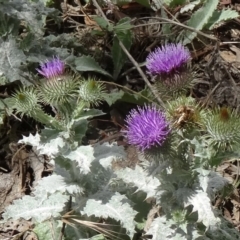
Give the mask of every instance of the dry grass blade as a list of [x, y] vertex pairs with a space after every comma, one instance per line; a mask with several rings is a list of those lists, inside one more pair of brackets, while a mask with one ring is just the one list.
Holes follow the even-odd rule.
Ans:
[[66, 214], [62, 216], [62, 221], [72, 227], [76, 227], [76, 224], [79, 224], [89, 228], [97, 232], [102, 234], [107, 237], [116, 240], [122, 240], [116, 235], [126, 235], [107, 228], [116, 226], [119, 227], [119, 225], [110, 224], [100, 223], [78, 219], [78, 216], [76, 215], [70, 215], [71, 212], [67, 213]]

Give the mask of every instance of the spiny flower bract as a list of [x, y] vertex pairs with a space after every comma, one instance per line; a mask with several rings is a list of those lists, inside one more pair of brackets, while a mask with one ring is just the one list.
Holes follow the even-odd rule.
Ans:
[[45, 78], [49, 79], [56, 78], [64, 74], [65, 66], [64, 62], [62, 61], [57, 57], [50, 59], [52, 60], [48, 60], [40, 64], [40, 68], [36, 70], [39, 72], [37, 73], [39, 73], [45, 77]]
[[126, 135], [129, 144], [131, 144], [135, 146], [139, 149], [143, 151], [149, 149], [154, 146], [161, 146], [166, 139], [169, 132], [169, 123], [167, 122], [164, 114], [154, 106], [144, 106], [144, 107], [132, 110], [127, 117], [126, 120], [127, 129], [123, 131]]
[[218, 150], [220, 148], [225, 151], [234, 149], [235, 145], [236, 147], [240, 141], [240, 132], [239, 128], [240, 124], [240, 117], [237, 111], [223, 107], [224, 108], [217, 108], [212, 111], [207, 111], [206, 117], [205, 117], [204, 121], [207, 132], [207, 133], [204, 138], [208, 139], [208, 141], [209, 145], [213, 145], [217, 147]]
[[166, 45], [158, 48], [153, 52], [151, 52], [148, 56], [146, 60], [146, 66], [148, 70], [148, 72], [152, 75], [164, 75], [174, 73], [178, 73], [186, 64], [191, 58], [189, 50], [180, 44], [168, 44]]

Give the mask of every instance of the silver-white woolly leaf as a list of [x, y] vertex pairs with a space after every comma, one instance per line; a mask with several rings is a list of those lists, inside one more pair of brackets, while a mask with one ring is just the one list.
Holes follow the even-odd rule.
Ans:
[[197, 211], [198, 213], [198, 222], [202, 222], [207, 228], [212, 225], [217, 224], [220, 222], [220, 219], [214, 215], [214, 212], [212, 207], [211, 202], [207, 194], [208, 193], [206, 193], [202, 191], [197, 191], [194, 195], [189, 198], [189, 204], [186, 205], [192, 204], [193, 206], [193, 212]]
[[204, 192], [206, 192], [211, 199], [212, 200], [217, 192], [220, 191], [229, 183], [227, 179], [223, 178], [222, 176], [217, 173], [212, 171], [200, 168], [195, 170], [199, 173], [198, 177], [199, 179], [199, 183]]
[[171, 224], [169, 220], [168, 222], [165, 216], [162, 216], [155, 219], [154, 220], [151, 225], [149, 229], [146, 234], [149, 235], [153, 235], [152, 240], [168, 240], [172, 239], [173, 236], [175, 231], [171, 228], [172, 226], [172, 222]]
[[[26, 56], [23, 51], [23, 50], [19, 48], [17, 41], [13, 36], [9, 35], [7, 40], [4, 41], [3, 38], [0, 38], [0, 72], [3, 73], [6, 78], [11, 82], [13, 82], [17, 80], [21, 80], [24, 85], [29, 85], [29, 82], [25, 80], [23, 76], [23, 71], [21, 70], [21, 66], [23, 62], [24, 64], [26, 60]], [[1, 4], [1, 14], [6, 13], [3, 9], [5, 4]], [[14, 13], [13, 12], [10, 8], [9, 15], [10, 15]], [[2, 19], [1, 17], [1, 21], [3, 21]], [[11, 14], [10, 13], [11, 10]]]
[[85, 189], [80, 186], [83, 186], [83, 176], [80, 172], [80, 168], [78, 162], [76, 161], [70, 161], [60, 156], [59, 156], [55, 158], [55, 167], [54, 172], [58, 175], [59, 175], [63, 177], [65, 182], [67, 185], [66, 192], [67, 190], [70, 194], [77, 193], [82, 193], [84, 190]]
[[196, 193], [191, 188], [183, 187], [184, 188], [179, 188], [174, 191], [173, 192], [173, 196], [175, 197], [179, 204], [187, 205], [186, 204], [188, 203], [188, 199]]
[[157, 178], [147, 174], [141, 166], [136, 165], [135, 169], [127, 168], [119, 170], [118, 170], [115, 172], [118, 178], [122, 179], [125, 183], [132, 184], [138, 188], [137, 192], [141, 190], [147, 194], [147, 197], [145, 198], [153, 197], [156, 195], [156, 191], [160, 184], [159, 180]]
[[[74, 114], [74, 120], [72, 120], [70, 124], [73, 124], [74, 121], [79, 120], [79, 121], [82, 120], [87, 120], [87, 119], [99, 116], [106, 114], [101, 111], [102, 110], [96, 109], [84, 109], [84, 111], [82, 111], [82, 108], [79, 109], [81, 110], [74, 112], [75, 116]], [[79, 106], [81, 107], [81, 105]]]
[[59, 152], [59, 148], [62, 148], [65, 144], [65, 143], [62, 137], [58, 136], [56, 138], [50, 139], [49, 140], [47, 143], [42, 143], [41, 140], [40, 136], [37, 132], [34, 137], [31, 133], [28, 137], [23, 136], [23, 139], [19, 140], [19, 143], [22, 143], [30, 145], [34, 147], [38, 150], [40, 154], [45, 154], [49, 156], [49, 157], [53, 157], [53, 156], [58, 154]]
[[[187, 237], [189, 237], [185, 239], [197, 239], [201, 240], [199, 239], [203, 240], [203, 236], [202, 235], [201, 231], [198, 231], [200, 230], [196, 228], [196, 224], [195, 223], [193, 224], [188, 224], [187, 227]], [[204, 239], [204, 240], [208, 240], [206, 239]]]
[[15, 200], [12, 205], [8, 206], [3, 214], [3, 218], [6, 220], [10, 218], [14, 220], [22, 218], [28, 220], [32, 218], [34, 222], [36, 222], [40, 223], [52, 217], [59, 217], [61, 212], [63, 210], [68, 199], [68, 197], [58, 192], [46, 198], [44, 194], [42, 198], [41, 197], [41, 196], [34, 197], [26, 195], [21, 199]]
[[94, 147], [94, 155], [96, 159], [96, 161], [99, 161], [102, 166], [106, 169], [111, 168], [111, 164], [113, 160], [122, 159], [124, 159], [126, 156], [126, 152], [122, 146], [118, 146], [116, 143], [108, 144], [110, 143], [105, 143], [101, 145], [99, 145], [99, 144]]
[[40, 136], [37, 132], [35, 135], [33, 135], [30, 133], [28, 137], [24, 136], [23, 135], [23, 139], [19, 140], [18, 143], [21, 143], [33, 146], [34, 147], [38, 147], [40, 144]]
[[[178, 233], [177, 233], [172, 237], [169, 239], [174, 240], [186, 240], [187, 239], [186, 236]], [[197, 238], [192, 238], [195, 239]]]
[[40, 145], [38, 149], [40, 152], [40, 154], [45, 154], [51, 157], [52, 157], [58, 154], [59, 153], [59, 149], [63, 147], [64, 147], [65, 143], [64, 139], [61, 137], [56, 137], [55, 139], [51, 139], [48, 143]]
[[180, 240], [193, 239], [197, 239], [201, 236], [198, 232], [194, 225], [189, 224], [186, 226], [187, 230], [186, 229], [187, 233], [184, 232], [186, 231], [182, 231], [179, 225], [176, 225], [174, 221], [166, 219], [166, 217], [164, 216], [160, 216], [162, 217], [155, 218], [146, 234], [150, 234], [154, 237], [150, 238], [153, 240]]
[[207, 233], [207, 237], [208, 235], [209, 239], [216, 239], [233, 240], [239, 240], [240, 238], [240, 234], [238, 230], [233, 226], [231, 226], [227, 220], [222, 218], [221, 224], [215, 225], [211, 225], [208, 230]]
[[54, 174], [43, 178], [39, 181], [35, 191], [34, 192], [35, 195], [46, 194], [51, 193], [49, 194], [53, 194], [58, 191], [62, 193], [65, 193], [66, 191], [71, 194], [76, 193], [81, 193], [83, 192], [83, 188], [75, 181], [74, 180], [76, 179], [65, 178], [63, 176]]
[[129, 203], [129, 201], [126, 196], [120, 194], [116, 192], [107, 203], [103, 203], [102, 200], [89, 199], [86, 204], [83, 211], [81, 211], [81, 214], [85, 214], [89, 216], [95, 215], [93, 216], [97, 217], [110, 218], [117, 220], [115, 221], [120, 221], [121, 225], [127, 230], [127, 234], [132, 238], [135, 232], [135, 226], [134, 219], [137, 213], [132, 207]]
[[79, 166], [80, 173], [86, 174], [90, 172], [90, 169], [92, 161], [95, 159], [94, 154], [94, 150], [92, 146], [88, 145], [89, 146], [82, 146], [78, 147], [76, 150], [70, 152], [69, 154], [65, 155], [64, 156], [64, 157], [69, 159], [78, 163], [78, 168]]

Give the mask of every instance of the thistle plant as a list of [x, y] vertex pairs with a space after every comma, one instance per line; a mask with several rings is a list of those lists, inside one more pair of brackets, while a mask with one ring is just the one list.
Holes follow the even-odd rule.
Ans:
[[[89, 107], [94, 104], [96, 105], [103, 100], [104, 86], [95, 79], [84, 79], [76, 76], [67, 71], [65, 63], [58, 57], [54, 57], [41, 63], [39, 68], [35, 69], [43, 78], [35, 81], [37, 85], [28, 87], [22, 87], [13, 94], [11, 101], [11, 108], [16, 110], [16, 112], [22, 115], [26, 114], [28, 116], [33, 118], [51, 128], [60, 130], [61, 131], [68, 131], [65, 135], [70, 137], [74, 135], [74, 128], [78, 127], [76, 121], [80, 121], [79, 119], [82, 114], [85, 114], [84, 109]], [[51, 106], [52, 112], [45, 112], [44, 109], [46, 105]]]
[[161, 93], [163, 97], [172, 96], [177, 96], [186, 91], [190, 87], [193, 80], [193, 75], [190, 69], [190, 64], [191, 56], [189, 50], [180, 44], [168, 44], [158, 48], [153, 52], [148, 55], [146, 61], [146, 66], [148, 73], [152, 76], [156, 86], [157, 90]]
[[[126, 129], [124, 133], [129, 144], [133, 145], [137, 148], [140, 161], [141, 171], [159, 181], [153, 193], [156, 203], [160, 205], [164, 215], [155, 219], [147, 233], [153, 235], [153, 239], [173, 239], [178, 236], [182, 239], [201, 239], [201, 236], [211, 236], [217, 228], [227, 228], [225, 236], [233, 234], [222, 222], [220, 213], [210, 206], [216, 192], [223, 190], [228, 184], [226, 180], [214, 172], [212, 168], [221, 162], [226, 156], [225, 151], [231, 152], [237, 156], [236, 151], [240, 146], [239, 132], [237, 129], [240, 123], [239, 114], [226, 108], [218, 110], [205, 109], [192, 98], [183, 95], [184, 91], [192, 85], [193, 75], [189, 66], [190, 52], [179, 44], [172, 44], [158, 49], [147, 57], [147, 70], [154, 78], [156, 86], [160, 93], [165, 93], [167, 97], [164, 111], [152, 106], [137, 107], [137, 110], [132, 110], [126, 118]], [[126, 182], [130, 183], [146, 192], [150, 198], [150, 190], [140, 186], [138, 182], [133, 179], [126, 179], [123, 172], [128, 173], [128, 177], [131, 171], [123, 170], [117, 175]], [[168, 233], [161, 234], [161, 228], [168, 229]], [[202, 212], [201, 203], [207, 208], [206, 212]], [[202, 222], [203, 226], [198, 226], [196, 222]], [[193, 212], [197, 212], [195, 216], [190, 217]]]
[[[8, 207], [3, 215], [4, 219], [21, 217], [35, 221], [36, 226], [34, 230], [38, 235], [40, 240], [52, 238], [41, 233], [51, 224], [53, 232], [62, 233], [63, 226], [59, 228], [59, 219], [68, 224], [88, 221], [89, 225], [93, 227], [90, 221], [92, 216], [94, 221], [99, 217], [111, 223], [109, 219], [113, 219], [119, 223], [119, 229], [115, 232], [109, 230], [110, 235], [106, 234], [111, 225], [104, 225], [102, 229], [96, 224], [94, 229], [114, 239], [134, 239], [135, 230], [139, 209], [143, 211], [143, 201], [146, 206], [142, 214], [152, 210], [161, 208], [161, 214], [156, 214], [156, 218], [149, 217], [144, 229], [146, 235], [151, 236], [153, 240], [171, 239], [238, 239], [239, 233], [228, 226], [217, 210], [212, 207], [216, 193], [220, 193], [228, 186], [228, 182], [212, 169], [225, 158], [224, 151], [232, 151], [234, 155], [238, 151], [240, 144], [238, 127], [240, 122], [238, 113], [225, 108], [218, 110], [205, 109], [192, 98], [183, 95], [184, 91], [191, 85], [193, 75], [189, 66], [190, 56], [189, 51], [179, 44], [171, 44], [159, 49], [149, 55], [147, 62], [148, 72], [154, 77], [157, 87], [162, 86], [160, 92], [164, 90], [166, 103], [165, 108], [160, 110], [157, 105], [149, 105], [139, 106], [127, 115], [125, 129], [122, 131], [128, 143], [137, 149], [139, 163], [135, 165], [129, 163], [129, 159], [125, 162], [126, 157], [123, 147], [112, 144], [99, 144], [83, 146], [81, 140], [85, 136], [88, 125], [88, 118], [103, 114], [100, 110], [88, 108], [103, 100], [104, 86], [91, 78], [86, 80], [66, 74], [66, 65], [58, 58], [54, 58], [41, 64], [37, 71], [44, 77], [37, 85], [20, 89], [12, 96], [11, 100], [17, 113], [28, 115], [45, 124], [45, 128], [38, 134], [25, 137], [19, 142], [31, 145], [41, 154], [47, 154], [54, 163], [55, 173], [42, 179], [35, 188], [33, 196], [25, 196]], [[89, 239], [93, 234], [78, 226], [76, 235], [71, 232], [72, 239]], [[43, 110], [46, 104], [51, 106], [55, 114], [50, 115]], [[66, 213], [66, 206], [70, 201], [73, 214]], [[152, 199], [156, 206], [150, 206], [145, 199]], [[65, 230], [67, 235], [70, 226], [66, 226]], [[119, 234], [124, 232], [130, 237]]]
[[[215, 157], [225, 159], [223, 153], [226, 148], [226, 144], [231, 142], [240, 146], [238, 138], [239, 134], [236, 129], [237, 124], [239, 125], [240, 121], [234, 113], [229, 114], [223, 119], [224, 125], [221, 121], [221, 116], [214, 112], [211, 114], [207, 111], [202, 109], [192, 98], [183, 96], [166, 103], [166, 114], [155, 107], [149, 106], [140, 107], [136, 110], [132, 110], [126, 119], [126, 128], [125, 133], [128, 143], [138, 148], [142, 171], [148, 176], [152, 176], [160, 182], [155, 187], [154, 196], [156, 203], [160, 205], [164, 215], [155, 219], [147, 234], [153, 234], [153, 239], [160, 239], [164, 236], [170, 239], [178, 233], [184, 239], [198, 239], [198, 237], [212, 235], [212, 229], [222, 227], [221, 218], [218, 212], [212, 208], [211, 202], [215, 195], [215, 191], [219, 191], [228, 186], [227, 181], [219, 175], [212, 171], [211, 166], [214, 161]], [[130, 179], [126, 180], [123, 173], [126, 170], [122, 170], [118, 177], [127, 182], [133, 183], [141, 190], [141, 186], [135, 181]], [[218, 152], [210, 146], [217, 143], [223, 143], [218, 145]], [[158, 236], [163, 227], [169, 232]], [[202, 203], [206, 209], [207, 213], [202, 212], [201, 205]], [[200, 220], [204, 225], [201, 227], [196, 225]], [[190, 217], [192, 211], [196, 211], [197, 215]], [[169, 233], [174, 229], [174, 235], [164, 235]], [[143, 190], [149, 195], [151, 190]], [[179, 112], [181, 106], [183, 109], [183, 114]], [[166, 150], [174, 153], [165, 154]], [[217, 134], [220, 139], [216, 139]], [[221, 181], [221, 186], [217, 185]], [[151, 151], [151, 157], [148, 156]], [[204, 184], [207, 180], [207, 186]], [[164, 153], [161, 157], [161, 152]]]

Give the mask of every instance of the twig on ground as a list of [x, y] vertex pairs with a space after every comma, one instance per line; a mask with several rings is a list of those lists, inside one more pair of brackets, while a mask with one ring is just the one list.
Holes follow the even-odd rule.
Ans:
[[[198, 34], [215, 41], [217, 41], [219, 40], [215, 37], [208, 34], [206, 34], [196, 29], [186, 25], [179, 22], [174, 21], [170, 19], [158, 17], [151, 17], [151, 19], [156, 19], [161, 21], [165, 21], [165, 23], [174, 24], [182, 27], [189, 30], [197, 33]], [[159, 24], [159, 22], [155, 23], [147, 23], [150, 25], [155, 24]], [[143, 19], [149, 19], [149, 17], [142, 17], [144, 18], [140, 18]], [[138, 25], [138, 27], [141, 26], [141, 25]], [[141, 24], [143, 25], [145, 24]]]

